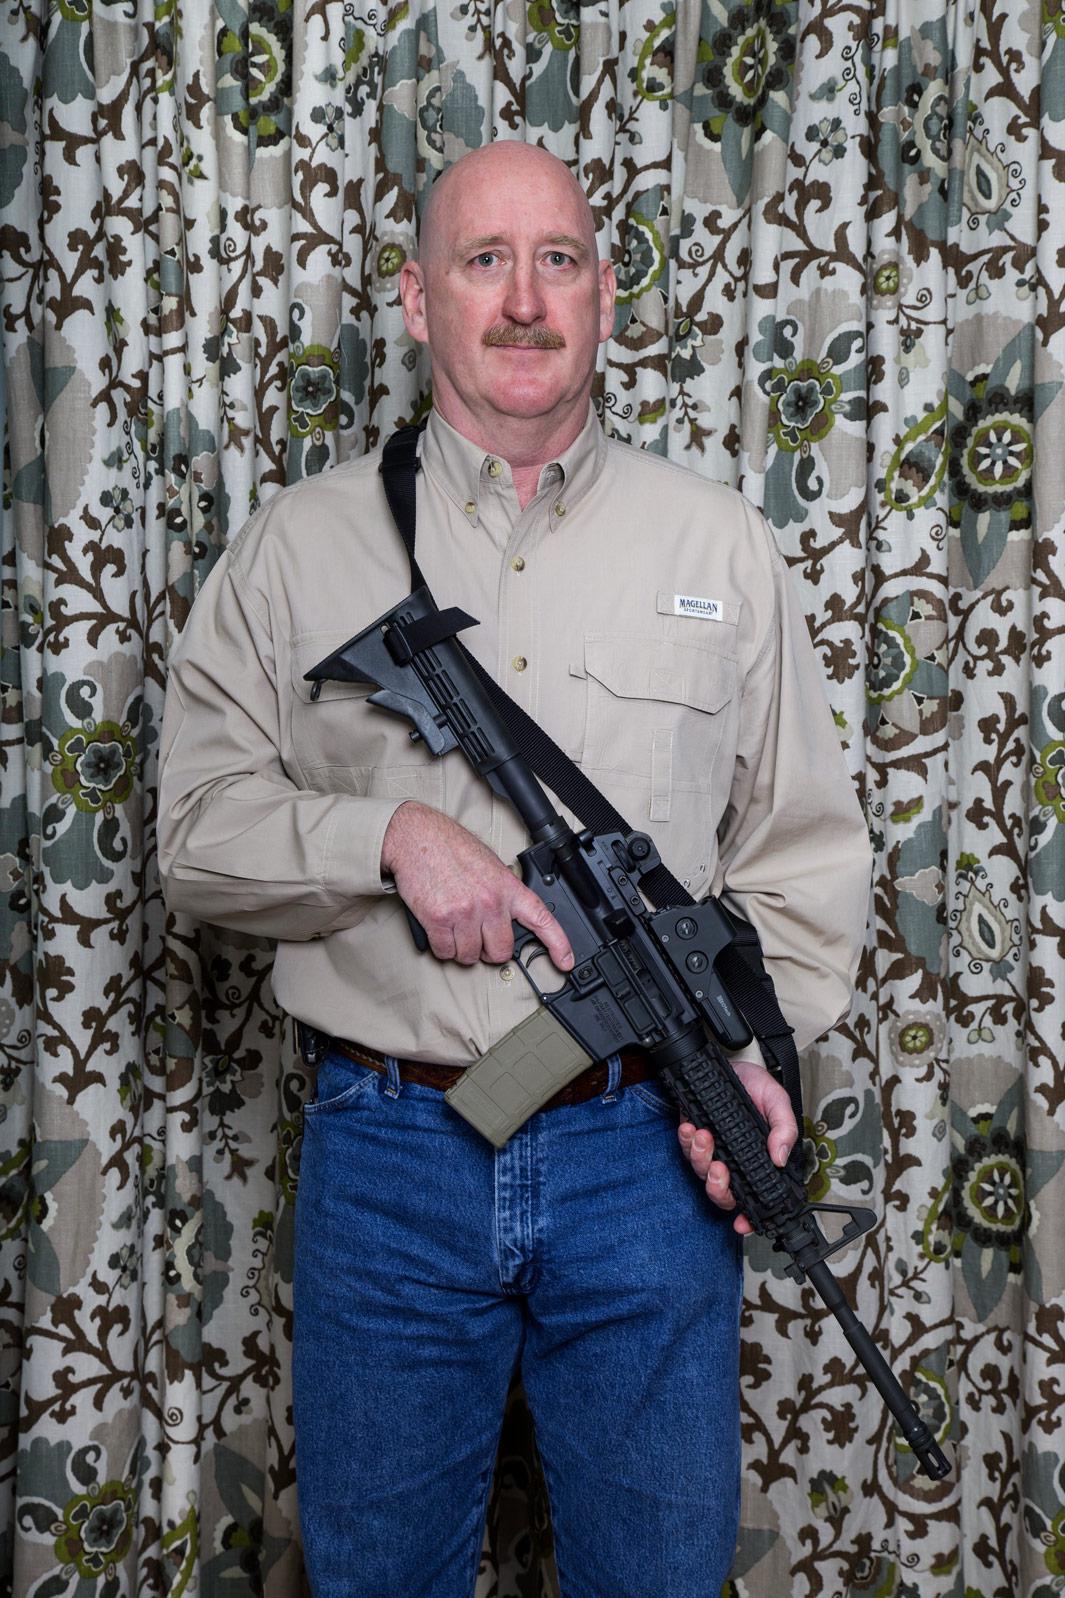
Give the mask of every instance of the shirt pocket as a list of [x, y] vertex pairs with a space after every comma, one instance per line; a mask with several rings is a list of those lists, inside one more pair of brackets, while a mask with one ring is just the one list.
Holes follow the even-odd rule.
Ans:
[[319, 791], [348, 793], [358, 796], [416, 799], [441, 809], [445, 784], [441, 760], [429, 755], [423, 744], [410, 741], [410, 724], [400, 716], [368, 702], [375, 689], [373, 684], [324, 681], [317, 699], [313, 695], [314, 684], [305, 680], [305, 673], [347, 641], [350, 636], [330, 633], [302, 635], [293, 642], [291, 665], [291, 720], [289, 735], [295, 759], [309, 787]]
[[582, 767], [614, 802], [633, 826], [651, 833], [667, 865], [690, 883], [701, 882], [713, 871], [715, 831], [728, 797], [731, 774], [724, 771], [728, 747], [733, 745], [737, 677], [735, 661], [700, 646], [637, 638], [589, 636], [584, 639], [583, 662], [569, 670], [587, 680]]

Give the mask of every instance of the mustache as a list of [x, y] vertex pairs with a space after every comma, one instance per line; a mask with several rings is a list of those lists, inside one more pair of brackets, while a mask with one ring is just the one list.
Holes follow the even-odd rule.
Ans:
[[552, 329], [537, 325], [525, 326], [517, 324], [496, 324], [488, 329], [483, 336], [483, 345], [490, 347], [510, 347], [548, 349], [563, 349], [566, 342], [562, 334]]

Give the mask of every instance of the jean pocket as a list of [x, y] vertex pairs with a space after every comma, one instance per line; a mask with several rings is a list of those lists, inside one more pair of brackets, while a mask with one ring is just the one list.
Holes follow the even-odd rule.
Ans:
[[668, 1093], [653, 1080], [632, 1084], [626, 1091], [632, 1094], [644, 1104], [663, 1116], [678, 1119], [678, 1109]]
[[381, 1074], [371, 1068], [360, 1064], [338, 1051], [327, 1051], [318, 1068], [316, 1082], [315, 1097], [304, 1105], [304, 1114], [312, 1116], [331, 1112], [348, 1107], [381, 1080]]

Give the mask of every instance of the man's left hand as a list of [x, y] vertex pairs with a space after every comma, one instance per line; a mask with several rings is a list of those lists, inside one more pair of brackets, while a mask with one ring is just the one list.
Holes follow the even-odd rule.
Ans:
[[[782, 1168], [799, 1135], [786, 1089], [762, 1065], [750, 1061], [737, 1061], [732, 1066], [752, 1101], [769, 1125], [767, 1145], [773, 1163]], [[722, 1161], [714, 1159], [714, 1139], [708, 1129], [698, 1129], [687, 1120], [678, 1127], [678, 1136], [683, 1151], [698, 1176], [704, 1181], [707, 1194], [719, 1207], [728, 1210], [736, 1209], [736, 1199], [731, 1193], [728, 1169]], [[743, 1236], [754, 1229], [746, 1216], [739, 1214], [734, 1221], [734, 1229]]]

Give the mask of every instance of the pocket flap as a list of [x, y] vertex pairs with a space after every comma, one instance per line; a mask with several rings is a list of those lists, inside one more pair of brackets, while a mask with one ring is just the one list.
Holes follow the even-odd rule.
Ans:
[[585, 671], [612, 693], [620, 697], [659, 700], [686, 705], [711, 713], [720, 710], [734, 694], [736, 683], [735, 663], [712, 651], [698, 646], [638, 639], [587, 637], [585, 641]]
[[[306, 680], [304, 674], [347, 642], [353, 633], [338, 634], [333, 630], [320, 633], [301, 634], [293, 640], [291, 659], [291, 684], [294, 695], [303, 703], [311, 703], [314, 683]], [[322, 683], [318, 701], [322, 702], [334, 699], [363, 699], [375, 691], [375, 685], [367, 683], [326, 681]]]

